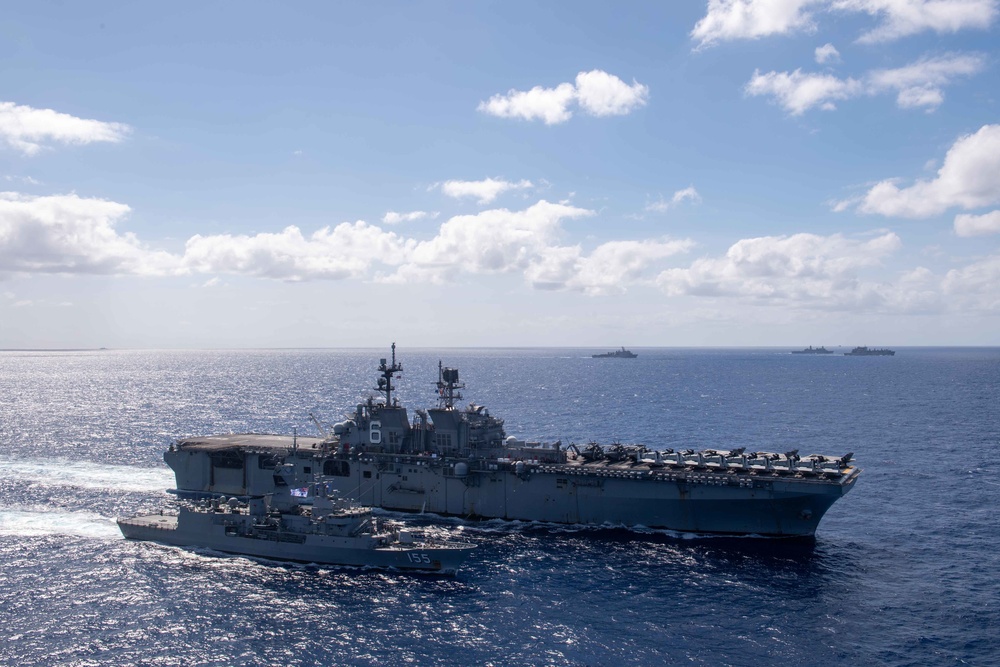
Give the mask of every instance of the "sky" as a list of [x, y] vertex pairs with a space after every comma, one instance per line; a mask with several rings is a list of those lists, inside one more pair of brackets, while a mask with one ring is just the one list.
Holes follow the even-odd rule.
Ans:
[[507, 346], [611, 347], [678, 346], [999, 345], [1000, 322], [1000, 0], [719, 0], [680, 2], [503, 2], [262, 3], [8, 2], [0, 18], [0, 348], [178, 348]]

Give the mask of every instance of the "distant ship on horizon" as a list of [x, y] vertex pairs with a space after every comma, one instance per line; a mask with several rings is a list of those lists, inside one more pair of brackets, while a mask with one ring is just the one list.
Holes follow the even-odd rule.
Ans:
[[639, 355], [628, 350], [623, 345], [621, 349], [605, 353], [597, 354], [593, 354], [591, 358], [635, 358]]
[[823, 346], [816, 348], [810, 346], [802, 350], [793, 350], [791, 354], [832, 354], [833, 352], [827, 349]]
[[895, 351], [885, 348], [869, 348], [866, 346], [860, 346], [854, 348], [851, 352], [843, 353], [847, 356], [895, 356]]

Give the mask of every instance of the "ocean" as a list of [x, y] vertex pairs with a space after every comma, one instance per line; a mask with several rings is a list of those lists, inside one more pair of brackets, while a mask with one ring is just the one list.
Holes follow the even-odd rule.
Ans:
[[180, 436], [235, 432], [316, 434], [308, 414], [332, 423], [373, 391], [376, 365], [389, 349], [190, 351], [0, 351], [0, 665], [609, 665], [1000, 665], [1000, 348], [898, 348], [895, 357], [789, 354], [789, 349], [636, 349], [638, 359], [591, 359], [589, 349], [405, 349], [397, 350], [404, 369], [397, 396], [411, 410], [433, 404], [438, 361], [460, 369], [466, 400], [486, 405], [518, 437], [566, 442], [639, 442], [655, 448], [735, 448], [854, 456], [863, 472], [853, 491], [832, 506], [812, 542], [699, 536], [662, 531], [406, 516], [481, 545], [456, 578], [285, 564], [123, 540], [114, 518], [167, 506], [173, 479], [161, 452]]

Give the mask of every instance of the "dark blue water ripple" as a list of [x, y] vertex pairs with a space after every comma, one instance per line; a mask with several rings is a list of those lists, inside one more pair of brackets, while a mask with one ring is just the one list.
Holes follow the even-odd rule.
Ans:
[[460, 368], [468, 399], [488, 406], [514, 434], [531, 438], [639, 442], [659, 447], [734, 447], [842, 454], [852, 450], [865, 471], [855, 490], [833, 507], [812, 544], [519, 523], [436, 521], [434, 526], [480, 543], [474, 560], [454, 579], [299, 566], [123, 541], [113, 517], [163, 506], [170, 479], [160, 453], [175, 438], [188, 434], [235, 431], [310, 433], [309, 411], [331, 423], [368, 394], [380, 350], [305, 351], [0, 353], [0, 622], [3, 628], [0, 663], [28, 665], [385, 665], [673, 665], [921, 665], [1000, 664], [1000, 536], [995, 515], [1000, 499], [1000, 349], [903, 349], [893, 358], [800, 357], [773, 350], [641, 350], [637, 361], [595, 360], [578, 350], [400, 350], [406, 371], [398, 395], [413, 408], [430, 402], [438, 359]]

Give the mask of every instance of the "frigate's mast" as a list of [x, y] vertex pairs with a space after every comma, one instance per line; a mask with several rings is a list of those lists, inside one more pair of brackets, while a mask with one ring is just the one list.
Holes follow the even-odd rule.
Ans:
[[393, 375], [403, 371], [402, 365], [397, 363], [395, 353], [396, 345], [393, 341], [391, 348], [392, 352], [392, 362], [390, 367], [385, 358], [380, 359], [380, 364], [378, 369], [381, 375], [378, 379], [376, 390], [385, 395], [385, 405], [390, 408], [393, 404], [391, 395], [394, 388], [392, 383]]

